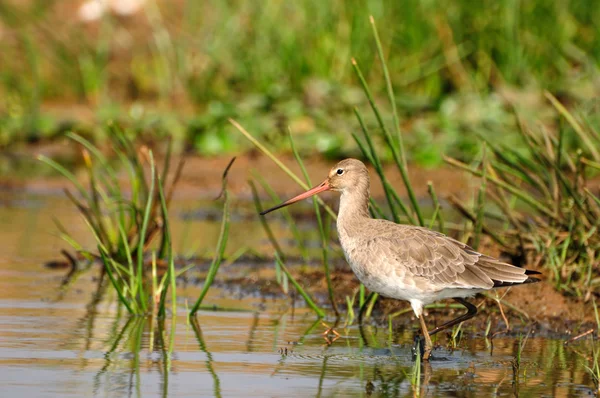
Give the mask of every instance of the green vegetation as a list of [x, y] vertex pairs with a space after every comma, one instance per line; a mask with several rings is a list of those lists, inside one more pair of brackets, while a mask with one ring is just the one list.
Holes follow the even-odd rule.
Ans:
[[[539, 389], [571, 393], [591, 384], [600, 395], [600, 317], [596, 305], [600, 290], [600, 190], [600, 127], [598, 91], [600, 56], [600, 0], [530, 1], [333, 0], [267, 1], [149, 1], [135, 17], [106, 16], [96, 22], [76, 21], [75, 2], [0, 0], [0, 156], [29, 144], [70, 141], [81, 150], [82, 175], [46, 155], [38, 159], [68, 180], [67, 196], [80, 213], [96, 241], [91, 249], [57, 218], [59, 234], [75, 252], [64, 252], [72, 267], [66, 282], [97, 265], [102, 272], [84, 317], [76, 311], [65, 318], [65, 306], [45, 305], [75, 328], [45, 339], [68, 354], [37, 359], [46, 370], [63, 357], [60, 367], [89, 379], [89, 372], [97, 370], [93, 388], [142, 394], [143, 370], [167, 397], [171, 374], [184, 381], [203, 360], [216, 397], [241, 388], [221, 381], [248, 371], [250, 361], [277, 382], [297, 373], [308, 380], [315, 377], [314, 357], [321, 357], [317, 394], [339, 391], [386, 395], [446, 393], [449, 385], [458, 390], [535, 395]], [[433, 372], [417, 350], [410, 366], [397, 353], [409, 352], [395, 343], [408, 340], [409, 329], [393, 331], [394, 317], [413, 312], [410, 307], [387, 315], [387, 328], [345, 328], [372, 315], [378, 296], [361, 285], [342, 298], [331, 269], [341, 250], [330, 244], [335, 213], [321, 198], [313, 197], [315, 232], [311, 236], [286, 208], [280, 211], [286, 226], [277, 229], [256, 214], [272, 247], [275, 284], [287, 295], [292, 288], [318, 318], [297, 340], [292, 337], [306, 323], [305, 314], [271, 309], [266, 300], [249, 301], [251, 317], [196, 318], [223, 262], [266, 259], [249, 242], [225, 258], [234, 199], [226, 187], [231, 161], [222, 176], [222, 216], [216, 248], [199, 296], [191, 303], [187, 326], [193, 330], [201, 355], [195, 357], [184, 334], [176, 347], [177, 280], [195, 265], [176, 263], [169, 210], [184, 164], [171, 165], [174, 151], [203, 156], [238, 154], [258, 148], [304, 190], [313, 185], [302, 160], [315, 154], [330, 158], [361, 157], [372, 165], [385, 194], [382, 202], [371, 199], [371, 216], [437, 229], [476, 248], [492, 244], [518, 264], [542, 271], [557, 291], [594, 305], [596, 326], [564, 342], [533, 330], [507, 341], [490, 332], [502, 322], [511, 330], [502, 306], [528, 320], [538, 320], [497, 295], [483, 294], [488, 303], [497, 302], [501, 317], [488, 316], [485, 337], [490, 356], [479, 362], [482, 340], [464, 338], [460, 324], [451, 329], [448, 345], [448, 361]], [[408, 170], [414, 165], [455, 167], [481, 184], [462, 199], [450, 198], [427, 182], [428, 197], [419, 197]], [[263, 190], [275, 202], [281, 201], [270, 185], [270, 176], [255, 173], [249, 183], [257, 213], [263, 209]], [[108, 288], [119, 303], [112, 325], [95, 316], [114, 315], [110, 300], [99, 306]], [[291, 235], [301, 260], [288, 253], [278, 232]], [[253, 262], [238, 280], [251, 281], [263, 277]], [[301, 172], [295, 174], [279, 159], [292, 154]], [[392, 185], [389, 165], [400, 175], [405, 195]], [[437, 303], [424, 307], [429, 310], [463, 307]], [[340, 337], [336, 327], [345, 329], [335, 351], [326, 351]], [[568, 322], [565, 326], [570, 332], [585, 325]], [[321, 319], [335, 313], [332, 328]], [[512, 361], [505, 361], [510, 341], [513, 345]], [[282, 357], [274, 364], [271, 354], [279, 348]], [[255, 291], [271, 293], [268, 282]], [[98, 369], [98, 354], [104, 354], [103, 366]], [[531, 332], [536, 344], [526, 344]], [[186, 227], [183, 242], [192, 234]]]
[[[549, 272], [558, 290], [587, 298], [600, 287], [600, 274], [595, 266], [600, 250], [600, 239], [598, 233], [600, 214], [600, 198], [589, 189], [587, 179], [590, 174], [597, 174], [600, 169], [600, 134], [589, 124], [582, 124], [553, 97], [548, 94], [557, 108], [571, 125], [564, 125], [556, 134], [541, 127], [538, 132], [523, 124], [519, 130], [530, 156], [524, 156], [515, 149], [506, 145], [486, 142], [494, 156], [488, 164], [482, 163], [475, 168], [453, 159], [446, 159], [449, 163], [486, 180], [489, 186], [486, 193], [488, 207], [495, 207], [478, 219], [490, 226], [494, 219], [504, 219], [509, 222], [493, 230], [503, 235], [503, 240], [496, 240], [516, 256], [526, 257], [531, 251]], [[578, 132], [581, 149], [577, 151], [567, 151], [564, 145], [569, 127]], [[583, 153], [589, 153], [592, 159], [587, 158]]]
[[[168, 212], [168, 207], [183, 167], [183, 161], [179, 162], [168, 190], [165, 195], [166, 183], [170, 167], [171, 155], [170, 140], [165, 156], [162, 174], [158, 172], [152, 150], [142, 147], [137, 151], [134, 144], [118, 126], [112, 124], [110, 137], [114, 150], [113, 157], [120, 160], [119, 168], [128, 171], [130, 191], [126, 191], [109, 159], [96, 147], [81, 136], [69, 132], [68, 137], [81, 145], [90, 189], [85, 188], [73, 173], [54, 161], [44, 156], [38, 158], [55, 169], [71, 182], [78, 192], [74, 193], [67, 189], [65, 193], [81, 213], [96, 240], [98, 252], [94, 253], [86, 249], [55, 219], [62, 238], [76, 250], [76, 255], [66, 255], [72, 262], [72, 276], [79, 270], [80, 265], [76, 258], [85, 259], [86, 269], [96, 260], [102, 260], [102, 278], [106, 274], [117, 293], [120, 301], [131, 314], [140, 315], [157, 312], [159, 316], [164, 317], [168, 289], [171, 289], [171, 314], [176, 315], [176, 277], [190, 268], [184, 268], [176, 272]], [[229, 224], [229, 204], [226, 183], [227, 172], [233, 161], [232, 159], [223, 176], [224, 211], [222, 225], [216, 252], [202, 291], [190, 314], [195, 314], [212, 283], [222, 260], [227, 241]], [[156, 269], [158, 260], [166, 264], [166, 272], [159, 276]], [[158, 239], [158, 245], [152, 243]]]
[[[590, 366], [585, 366], [586, 370], [591, 376], [595, 386], [597, 394], [600, 394], [600, 345], [597, 340], [597, 338], [595, 342], [592, 335], [592, 349], [591, 362]], [[592, 301], [596, 320], [596, 338], [600, 337], [600, 317], [597, 305], [596, 304], [596, 300]]]
[[[0, 133], [6, 145], [18, 138], [40, 138], [44, 103], [55, 98], [77, 98], [91, 106], [94, 120], [89, 124], [77, 122], [78, 135], [66, 134], [85, 146], [84, 159], [91, 180], [89, 193], [66, 169], [48, 159], [44, 159], [73, 182], [81, 199], [67, 193], [82, 212], [100, 244], [97, 254], [87, 252], [61, 227], [63, 237], [88, 259], [103, 258], [108, 275], [134, 312], [147, 310], [143, 287], [143, 262], [172, 261], [166, 212], [177, 176], [165, 195], [163, 185], [170, 157], [169, 149], [162, 176], [157, 173], [151, 151], [141, 157], [118, 133], [90, 127], [107, 118], [119, 119], [135, 135], [145, 135], [145, 139], [159, 139], [168, 132], [175, 134], [174, 144], [192, 146], [204, 154], [258, 147], [305, 190], [311, 185], [307, 175], [294, 175], [270, 149], [292, 152], [299, 164], [308, 146], [332, 155], [359, 154], [373, 165], [385, 192], [386, 206], [371, 201], [372, 216], [447, 230], [444, 212], [433, 185], [427, 186], [435, 212], [427, 219], [408, 176], [408, 163], [419, 161], [431, 165], [443, 160], [482, 179], [472, 202], [449, 201], [465, 220], [465, 228], [454, 235], [477, 248], [485, 236], [518, 261], [544, 266], [559, 291], [589, 299], [600, 284], [598, 269], [600, 200], [585, 182], [600, 169], [600, 136], [589, 84], [596, 74], [600, 50], [594, 42], [593, 10], [585, 3], [548, 4], [536, 1], [516, 5], [509, 1], [473, 5], [457, 0], [442, 6], [413, 1], [403, 4], [372, 1], [351, 5], [338, 1], [320, 3], [308, 1], [291, 4], [218, 3], [186, 4], [184, 11], [152, 2], [146, 11], [147, 24], [125, 28], [119, 20], [107, 16], [99, 24], [100, 30], [83, 33], [84, 25], [68, 25], [50, 34], [42, 22], [55, 18], [53, 6], [31, 8], [11, 3], [0, 6], [0, 17], [11, 30], [5, 53], [12, 56], [0, 75], [0, 90], [5, 91], [8, 111], [0, 114]], [[327, 282], [330, 305], [338, 313], [329, 270], [329, 218], [336, 219], [333, 210], [315, 197], [322, 268]], [[109, 161], [91, 143], [99, 139], [113, 140], [118, 156], [130, 173], [133, 189], [131, 200], [122, 195]], [[286, 258], [264, 219], [262, 224], [277, 254], [278, 281], [286, 291], [289, 281], [302, 293], [303, 289], [285, 267]], [[136, 40], [145, 40], [141, 33], [153, 32], [147, 46], [123, 53], [112, 38], [122, 28]], [[225, 191], [225, 214], [216, 256], [208, 276], [208, 287], [220, 264], [227, 239], [228, 201]], [[387, 161], [396, 166], [409, 197], [406, 202], [391, 184], [382, 167]], [[69, 58], [78, 60], [79, 68], [66, 83], [56, 74]], [[357, 300], [368, 317], [377, 297], [366, 298], [362, 287]], [[133, 84], [135, 94], [111, 89], [124, 77]], [[327, 142], [345, 143], [332, 152], [317, 144], [328, 131]], [[17, 74], [14, 60], [25, 60], [33, 75]], [[305, 261], [310, 257], [298, 230], [291, 227]], [[242, 145], [226, 124], [227, 119], [250, 141]], [[60, 40], [62, 29], [79, 37], [68, 47]], [[531, 92], [545, 93], [545, 98], [529, 103], [521, 96]], [[151, 284], [163, 300], [167, 288], [165, 280]], [[220, 23], [198, 24], [206, 14], [221, 17]], [[155, 234], [161, 238], [155, 255], [147, 250]], [[40, 33], [46, 33], [49, 45], [38, 46]], [[150, 181], [144, 180], [143, 165], [150, 165]], [[260, 208], [259, 194], [252, 182], [256, 206]], [[254, 138], [242, 124], [260, 131]], [[266, 178], [255, 178], [269, 192]], [[24, 20], [31, 21], [28, 30], [18, 26]], [[422, 154], [429, 151], [437, 154], [435, 160]], [[310, 20], [312, 29], [301, 29]], [[543, 29], [553, 22], [556, 29]], [[211, 36], [211, 45], [201, 38]], [[307, 302], [315, 302], [304, 292]]]
[[227, 175], [236, 158], [232, 158], [224, 171], [222, 179], [222, 188], [221, 195], [224, 200], [222, 221], [215, 254], [204, 282], [203, 288], [196, 302], [190, 311], [190, 316], [195, 316], [203, 300], [212, 284], [223, 259], [228, 240], [230, 221], [229, 196], [227, 188]]
[[[173, 135], [178, 147], [185, 145], [203, 154], [220, 154], [249, 148], [230, 131], [226, 119], [233, 117], [276, 149], [287, 147], [287, 126], [294, 130], [300, 154], [317, 152], [336, 157], [358, 154], [347, 133], [361, 129], [351, 115], [352, 107], [366, 104], [349, 60], [353, 57], [360, 61], [364, 77], [375, 93], [396, 93], [388, 106], [374, 96], [394, 135], [401, 124], [405, 137], [403, 160], [428, 165], [442, 164], [442, 153], [465, 160], [479, 152], [479, 133], [492, 140], [500, 135], [505, 144], [521, 144], [511, 109], [513, 105], [534, 119], [556, 126], [557, 119], [547, 112], [551, 107], [537, 96], [541, 87], [556, 94], [563, 104], [578, 104], [584, 114], [593, 116], [597, 67], [600, 60], [599, 29], [600, 8], [597, 0], [472, 2], [465, 0], [438, 2], [414, 0], [399, 2], [393, 0], [268, 2], [223, 1], [149, 2], [143, 12], [127, 20], [109, 16], [93, 23], [79, 22], [72, 3], [39, 0], [28, 2], [9, 0], [0, 4], [0, 50], [4, 60], [0, 76], [0, 146], [55, 137], [72, 128], [88, 138], [103, 140], [103, 132], [97, 126], [108, 120], [118, 120], [149, 140]], [[374, 47], [367, 15], [375, 16], [382, 36]], [[394, 152], [380, 150], [382, 160], [395, 160]], [[364, 121], [372, 129], [380, 123], [372, 116]], [[388, 68], [383, 70], [377, 57], [385, 57]]]
[[[95, 375], [94, 393], [96, 394], [103, 378], [110, 379], [110, 373], [117, 371], [122, 372], [123, 362], [130, 361], [132, 366], [128, 366], [129, 377], [126, 378], [130, 391], [135, 391], [137, 396], [142, 396], [142, 371], [144, 360], [144, 352], [147, 347], [149, 353], [156, 352], [160, 354], [160, 360], [156, 362], [160, 365], [161, 381], [161, 390], [162, 396], [168, 396], [169, 386], [169, 376], [173, 369], [172, 359], [175, 345], [176, 323], [174, 317], [169, 329], [165, 326], [165, 318], [155, 318], [129, 317], [120, 330], [121, 317], [117, 316], [114, 322], [114, 330], [107, 338], [107, 349], [103, 365]], [[131, 353], [131, 359], [122, 357], [123, 352]], [[148, 347], [144, 343], [144, 338], [148, 336]]]
[[[153, 154], [145, 147], [137, 150], [121, 128], [114, 123], [109, 126], [112, 147], [115, 152], [111, 155], [120, 161], [118, 167], [94, 145], [79, 135], [68, 132], [67, 136], [82, 146], [82, 153], [89, 181], [89, 189], [85, 188], [71, 171], [45, 156], [40, 155], [39, 159], [52, 167], [69, 180], [76, 190], [76, 194], [67, 189], [65, 193], [82, 214], [106, 254], [120, 262], [126, 262], [132, 255], [131, 248], [137, 248], [137, 252], [133, 255], [138, 264], [142, 259], [143, 251], [155, 237], [160, 236], [159, 258], [166, 258], [170, 238], [167, 233], [168, 223], [163, 223], [166, 211], [161, 205], [168, 206], [182, 171], [184, 161], [180, 161], [166, 196], [162, 198], [164, 185], [170, 168], [171, 145], [169, 140], [162, 175], [158, 175]], [[100, 254], [95, 254], [85, 251], [61, 224], [59, 220], [55, 220], [65, 240], [88, 259], [98, 258]], [[116, 173], [121, 169], [127, 172], [131, 191], [126, 196]], [[145, 178], [145, 166], [150, 166], [150, 179]]]
[[[318, 317], [324, 317], [325, 313], [315, 302], [311, 295], [309, 294], [289, 271], [284, 262], [285, 256], [277, 240], [270, 227], [266, 221], [264, 216], [260, 215], [260, 220], [264, 230], [275, 251], [275, 262], [276, 278], [284, 293], [288, 294], [288, 281], [291, 282], [298, 293], [305, 301], [307, 305], [316, 313]], [[253, 196], [255, 206], [257, 213], [261, 213], [263, 210], [255, 185], [253, 181], [249, 181]], [[296, 230], [295, 237], [298, 239], [300, 247], [303, 247], [303, 240], [295, 228], [294, 224], [288, 213], [286, 218], [291, 228]], [[333, 292], [330, 279], [328, 279], [328, 285], [332, 306], [337, 311], [337, 307], [332, 297]], [[325, 262], [324, 263], [326, 275], [328, 271], [328, 265], [326, 261], [326, 255], [324, 255]], [[322, 250], [327, 251], [325, 245]], [[267, 189], [270, 190], [270, 186], [266, 185]], [[321, 233], [323, 234], [321, 227]]]
[[[497, 144], [483, 137], [482, 155], [470, 166], [447, 156], [446, 161], [469, 172], [482, 180], [473, 209], [455, 199], [453, 203], [465, 219], [466, 225], [460, 238], [478, 247], [484, 233], [509, 254], [526, 261], [535, 257], [536, 267], [543, 266], [551, 276], [558, 290], [589, 299], [600, 285], [600, 274], [594, 265], [600, 252], [600, 241], [597, 233], [600, 217], [600, 199], [588, 189], [586, 181], [591, 169], [600, 169], [600, 133], [584, 118], [582, 123], [577, 116], [570, 112], [552, 94], [546, 93], [549, 100], [566, 121], [555, 134], [542, 127], [536, 135], [521, 123], [517, 132], [528, 150], [527, 155], [507, 144]], [[391, 218], [397, 222], [433, 226], [436, 220], [442, 229], [444, 225], [441, 208], [433, 186], [429, 184], [429, 191], [435, 211], [432, 218], [426, 223], [407, 173], [402, 134], [397, 128], [390, 129], [357, 62], [353, 59], [353, 64], [379, 128], [371, 130], [364, 121], [361, 111], [356, 108], [355, 113], [363, 132], [363, 137], [353, 134], [355, 141], [365, 157], [374, 167], [383, 187], [389, 210], [388, 216], [373, 199], [371, 210], [374, 216]], [[410, 208], [404, 204], [395, 188], [390, 185], [384, 172], [380, 154], [383, 150], [389, 152], [402, 177], [409, 198]], [[235, 127], [258, 148], [270, 158], [304, 189], [309, 187], [282, 164], [273, 153], [245, 130], [239, 123], [232, 121]], [[385, 78], [390, 108], [395, 108], [395, 99], [375, 23], [371, 20], [375, 41]], [[567, 136], [578, 149], [574, 152], [566, 147]], [[384, 148], [373, 145], [374, 139], [382, 139]], [[362, 298], [359, 320], [365, 308]], [[392, 121], [397, 120], [397, 113], [393, 111]], [[292, 152], [299, 158], [292, 142]], [[320, 218], [320, 209], [315, 207], [316, 214]], [[486, 147], [494, 156], [488, 156]], [[278, 244], [273, 245], [279, 251]]]
[[[167, 284], [172, 288], [172, 305], [175, 313], [175, 278], [174, 259], [168, 219], [168, 207], [183, 165], [181, 161], [166, 197], [163, 186], [170, 166], [171, 145], [167, 151], [162, 176], [158, 174], [152, 151], [144, 148], [138, 151], [120, 128], [113, 124], [111, 131], [112, 142], [116, 157], [122, 162], [121, 166], [129, 172], [130, 193], [125, 193], [118, 179], [116, 171], [102, 152], [88, 141], [75, 134], [67, 134], [70, 138], [82, 145], [82, 151], [89, 180], [89, 190], [84, 188], [73, 174], [49, 158], [40, 155], [40, 160], [53, 167], [67, 178], [77, 188], [77, 196], [65, 189], [67, 195], [83, 216], [98, 244], [98, 254], [88, 251], [56, 220], [62, 238], [90, 263], [95, 259], [101, 258], [106, 273], [117, 292], [120, 300], [132, 314], [142, 314], [148, 312], [149, 298], [149, 289], [146, 285], [146, 256], [150, 244], [157, 235], [161, 238], [158, 248], [152, 251], [152, 300], [160, 314], [164, 315]], [[168, 267], [160, 282], [156, 284], [156, 258], [167, 261]], [[151, 169], [149, 179], [145, 175], [145, 165]], [[75, 262], [73, 268], [79, 267]]]

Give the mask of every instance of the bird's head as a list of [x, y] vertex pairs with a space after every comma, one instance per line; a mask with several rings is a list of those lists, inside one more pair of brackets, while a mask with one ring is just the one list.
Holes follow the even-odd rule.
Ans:
[[360, 160], [350, 158], [341, 161], [331, 168], [326, 179], [322, 183], [311, 189], [291, 199], [265, 211], [261, 212], [262, 215], [291, 204], [310, 197], [319, 193], [330, 190], [343, 193], [357, 190], [364, 191], [368, 191], [369, 187], [369, 182], [368, 171], [366, 167]]

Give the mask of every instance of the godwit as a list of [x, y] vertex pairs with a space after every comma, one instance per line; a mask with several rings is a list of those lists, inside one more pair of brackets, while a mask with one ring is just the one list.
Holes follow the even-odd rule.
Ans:
[[[528, 275], [540, 273], [514, 266], [478, 252], [463, 243], [437, 232], [421, 227], [397, 224], [386, 220], [371, 218], [368, 210], [370, 190], [369, 174], [365, 165], [357, 159], [345, 159], [331, 169], [326, 179], [316, 187], [262, 213], [264, 214], [328, 190], [341, 192], [337, 223], [337, 230], [344, 254], [353, 271], [361, 282], [371, 291], [386, 297], [408, 301], [419, 320], [425, 342], [422, 359], [429, 360], [432, 348], [431, 335], [471, 318], [477, 313], [477, 308], [464, 299], [477, 293], [495, 288], [540, 281]], [[423, 315], [423, 306], [446, 298], [452, 298], [466, 307], [467, 313], [428, 332]]]

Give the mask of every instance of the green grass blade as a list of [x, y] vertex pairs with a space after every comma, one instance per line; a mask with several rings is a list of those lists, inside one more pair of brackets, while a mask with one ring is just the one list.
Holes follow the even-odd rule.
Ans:
[[[318, 226], [321, 242], [322, 260], [330, 302], [337, 317], [339, 312], [335, 298], [331, 278], [328, 256], [328, 237], [325, 232], [322, 218], [318, 204], [315, 197], [313, 197], [313, 204]], [[312, 185], [310, 178], [302, 160], [294, 144], [291, 130], [288, 131], [290, 144], [293, 154], [301, 170], [308, 185]]]
[[[553, 219], [557, 220], [557, 215], [533, 197], [519, 189], [503, 181], [488, 175], [487, 180], [501, 188], [511, 193], [537, 210]], [[467, 165], [454, 159], [444, 156], [444, 160], [449, 164], [469, 172], [474, 175], [479, 177], [483, 177], [483, 173], [477, 170], [472, 169]]]
[[137, 282], [134, 294], [139, 295], [141, 306], [144, 311], [147, 309], [147, 295], [143, 285], [143, 278], [144, 272], [143, 268], [144, 256], [145, 239], [153, 204], [156, 176], [155, 164], [152, 151], [149, 151], [150, 169], [151, 169], [150, 176], [151, 177], [150, 186], [144, 213], [143, 214], [142, 226], [139, 232], [139, 238], [137, 252]]
[[[363, 153], [369, 160], [374, 167], [383, 185], [384, 191], [394, 222], [399, 223], [399, 217], [397, 213], [396, 208], [392, 199], [392, 193], [393, 189], [388, 182], [386, 177], [380, 160], [378, 156], [368, 130], [360, 113], [357, 108], [354, 108], [354, 112], [358, 120], [364, 135], [369, 151], [364, 146], [355, 134], [352, 134], [357, 144]], [[412, 216], [406, 207], [400, 202], [401, 209], [408, 218], [413, 223]]]
[[382, 131], [383, 131], [385, 140], [392, 152], [392, 155], [397, 166], [400, 172], [412, 206], [416, 214], [420, 226], [424, 226], [424, 222], [418, 202], [410, 181], [407, 170], [397, 150], [390, 133], [385, 124], [364, 77], [355, 59], [352, 59], [352, 64], [370, 104]]
[[88, 201], [90, 200], [89, 196], [85, 188], [81, 185], [77, 179], [74, 174], [73, 174], [61, 165], [53, 160], [49, 158], [44, 155], [38, 155], [37, 159], [48, 165], [53, 168], [70, 181], [77, 189], [82, 196]]
[[120, 300], [125, 306], [127, 308], [128, 312], [132, 314], [137, 314], [130, 305], [129, 301], [124, 297], [121, 286], [119, 286], [112, 272], [110, 261], [111, 261], [102, 247], [98, 244], [98, 249], [110, 280], [117, 293]]
[[119, 226], [119, 232], [125, 253], [128, 266], [130, 275], [131, 275], [130, 281], [131, 283], [130, 288], [132, 291], [135, 289], [134, 280], [135, 271], [134, 270], [134, 265], [130, 246], [127, 240], [127, 237], [124, 229], [124, 225], [119, 223], [118, 228]]
[[402, 164], [405, 169], [407, 168], [407, 163], [405, 155], [403, 141], [400, 129], [400, 124], [397, 109], [395, 97], [390, 76], [383, 52], [382, 46], [373, 16], [370, 16], [370, 21], [372, 28], [373, 34], [376, 44], [378, 54], [384, 75], [388, 97], [392, 111], [394, 129], [396, 133], [396, 141], [398, 145], [399, 154]]
[[190, 317], [194, 316], [198, 310], [204, 298], [208, 292], [212, 284], [223, 259], [225, 249], [227, 245], [230, 222], [229, 196], [226, 185], [227, 172], [235, 159], [234, 157], [226, 169], [223, 176], [223, 195], [224, 199], [223, 212], [221, 227], [217, 244], [215, 257], [214, 257], [201, 292], [196, 302], [190, 312]]
[[567, 121], [572, 127], [590, 152], [596, 161], [600, 161], [600, 153], [597, 148], [598, 145], [593, 143], [591, 138], [588, 135], [583, 128], [577, 121], [573, 115], [559, 102], [557, 98], [550, 93], [547, 91], [544, 93], [546, 97], [558, 111]]
[[[282, 170], [291, 178], [301, 187], [305, 190], [312, 188], [307, 185], [294, 173], [288, 168], [270, 151], [259, 142], [238, 123], [234, 119], [229, 119], [229, 122], [240, 132], [252, 143], [267, 156]], [[325, 204], [321, 198], [317, 197], [317, 200], [334, 219], [337, 219], [337, 215], [335, 213], [329, 206]]]
[[269, 225], [264, 215], [260, 215], [263, 210], [258, 193], [255, 186], [254, 182], [250, 180], [248, 182], [251, 188], [253, 200], [257, 213], [259, 214], [259, 219], [264, 230], [268, 238], [276, 252], [281, 258], [285, 258], [284, 253]]
[[298, 292], [303, 298], [309, 307], [321, 318], [325, 316], [324, 311], [319, 307], [317, 305], [312, 298], [297, 281], [291, 274], [285, 265], [280, 258], [276, 256], [276, 260], [282, 271], [285, 273], [289, 280]]
[[481, 162], [483, 175], [481, 181], [480, 187], [478, 192], [476, 212], [476, 219], [474, 228], [474, 232], [473, 249], [478, 250], [479, 247], [484, 220], [483, 221], [484, 213], [485, 197], [486, 193], [487, 171], [487, 154], [486, 147], [484, 144], [483, 149], [482, 161]]
[[[171, 312], [171, 316], [176, 317], [176, 276], [172, 246], [172, 242], [166, 201], [163, 186], [163, 180], [159, 175], [158, 180], [158, 189], [162, 213], [163, 225], [163, 234], [165, 245], [167, 251], [168, 265], [167, 277], [170, 283], [172, 305]], [[158, 315], [164, 317], [165, 315], [165, 306], [167, 291], [166, 287], [162, 290], [159, 305]]]
[[436, 214], [436, 217], [438, 221], [439, 230], [441, 233], [445, 233], [445, 228], [443, 215], [441, 210], [441, 206], [440, 204], [436, 193], [432, 182], [428, 180], [427, 186], [428, 184], [428, 191], [432, 200], [435, 209], [438, 210]]
[[[285, 219], [295, 240], [299, 247], [302, 256], [305, 262], [308, 263], [310, 259], [307, 247], [294, 219], [291, 214], [288, 207], [280, 208], [279, 211]], [[281, 203], [283, 201], [272, 188], [265, 179], [260, 174], [253, 172], [253, 178], [255, 178], [275, 203]], [[257, 213], [258, 212], [262, 211], [262, 207], [256, 207]], [[253, 195], [253, 199], [257, 196]], [[256, 206], [256, 200], [254, 200]]]

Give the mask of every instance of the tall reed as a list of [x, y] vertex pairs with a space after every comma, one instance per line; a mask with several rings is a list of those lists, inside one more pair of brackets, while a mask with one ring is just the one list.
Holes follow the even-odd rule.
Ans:
[[[171, 287], [172, 313], [176, 311], [175, 273], [170, 224], [168, 218], [168, 206], [183, 168], [183, 161], [180, 161], [168, 189], [165, 188], [171, 157], [172, 146], [169, 140], [162, 175], [158, 172], [153, 152], [145, 148], [136, 151], [133, 143], [118, 126], [112, 124], [110, 137], [115, 156], [119, 159], [121, 167], [128, 171], [130, 192], [124, 191], [112, 161], [98, 147], [77, 134], [69, 133], [68, 137], [82, 146], [82, 154], [88, 178], [89, 188], [85, 188], [73, 173], [53, 160], [41, 155], [39, 159], [59, 172], [74, 186], [75, 192], [65, 188], [65, 193], [81, 213], [96, 241], [97, 253], [86, 249], [57, 221], [62, 238], [88, 261], [99, 259], [103, 265], [103, 270], [116, 290], [120, 300], [130, 313], [139, 315], [149, 312], [150, 306], [164, 317], [167, 289]], [[156, 257], [167, 262], [167, 270], [158, 282], [156, 272], [151, 275], [152, 283], [148, 282], [148, 256], [151, 244], [159, 236], [158, 248], [152, 250], [152, 264], [156, 265]], [[155, 297], [151, 297], [148, 285], [153, 285]], [[149, 176], [146, 177], [145, 168], [149, 168]]]

